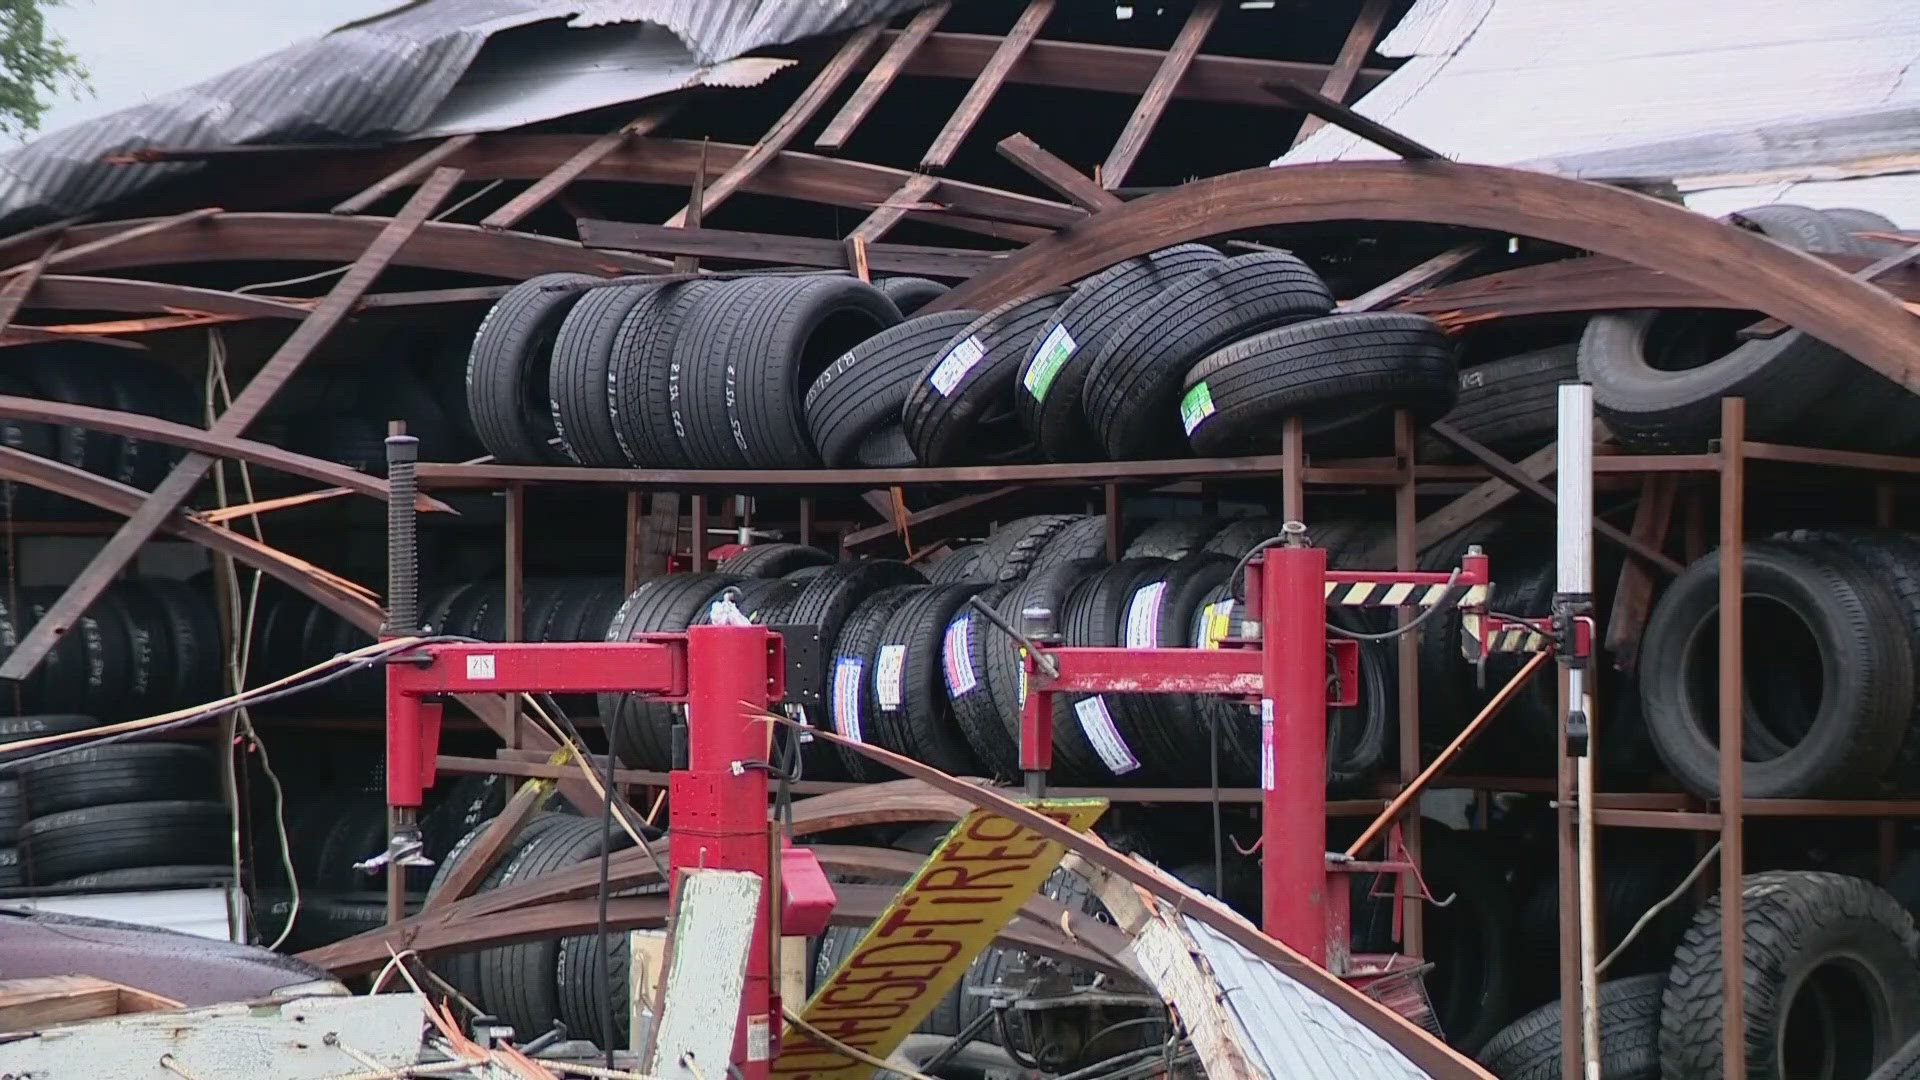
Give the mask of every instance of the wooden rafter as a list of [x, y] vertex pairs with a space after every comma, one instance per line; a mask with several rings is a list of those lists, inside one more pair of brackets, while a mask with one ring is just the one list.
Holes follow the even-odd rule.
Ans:
[[938, 184], [936, 178], [926, 174], [916, 174], [886, 201], [877, 206], [849, 235], [848, 239], [870, 244], [878, 241], [910, 211], [924, 208], [925, 201]]
[[[882, 28], [876, 24], [855, 31], [761, 139], [708, 186], [701, 203], [701, 215], [709, 214], [780, 154], [830, 98], [864, 58], [878, 37]], [[680, 225], [688, 220], [688, 209], [683, 209], [667, 221], [671, 225]]]
[[[776, 234], [584, 219], [577, 223], [582, 242], [593, 248], [727, 259], [758, 263], [787, 264], [848, 269], [846, 247], [841, 241]], [[1002, 256], [978, 250], [889, 243], [867, 245], [867, 253], [872, 269], [893, 273], [922, 275], [953, 279], [964, 278], [997, 265]]]
[[1222, 0], [1198, 0], [1134, 110], [1101, 169], [1100, 183], [1111, 190], [1122, 185], [1180, 83], [1185, 77], [1205, 38], [1217, 19]]
[[906, 27], [891, 41], [883, 54], [815, 142], [815, 146], [825, 149], [839, 149], [898, 75], [901, 69], [943, 20], [951, 5], [950, 0], [938, 0], [915, 14]]
[[1090, 212], [1096, 212], [1121, 205], [1123, 201], [1061, 159], [1044, 149], [1023, 133], [1015, 133], [995, 145], [1001, 155], [1034, 178], [1076, 205]]
[[[1359, 12], [1332, 67], [1320, 87], [1320, 92], [1324, 97], [1343, 104], [1347, 101], [1362, 65], [1379, 35], [1392, 6], [1391, 0], [1368, 0]], [[1309, 114], [1298, 129], [1291, 145], [1295, 146], [1327, 122], [1321, 116]]]
[[1457, 246], [1434, 256], [1340, 306], [1341, 312], [1354, 313], [1376, 310], [1436, 282], [1488, 248], [1486, 241], [1472, 241]]
[[1276, 97], [1340, 127], [1403, 158], [1410, 160], [1446, 160], [1440, 152], [1388, 126], [1355, 111], [1344, 104], [1309, 88], [1285, 82], [1268, 83], [1266, 89]]
[[[272, 356], [210, 428], [211, 435], [236, 438], [246, 430], [317, 347], [349, 316], [361, 297], [433, 211], [445, 200], [463, 176], [458, 169], [438, 169], [415, 193], [309, 315]], [[190, 452], [176, 465], [28, 633], [0, 667], [0, 678], [20, 680], [34, 669], [58, 640], [97, 598], [168, 518], [173, 516], [216, 460], [202, 453]]]
[[1035, 39], [1053, 9], [1054, 0], [1029, 0], [1029, 4], [976, 77], [970, 88], [922, 158], [921, 167], [932, 172], [945, 167], [1006, 80], [1012, 68]]
[[334, 206], [330, 212], [341, 215], [352, 215], [361, 213], [383, 198], [405, 187], [415, 184], [437, 167], [472, 144], [477, 137], [472, 134], [459, 134], [442, 140], [411, 161]]
[[19, 312], [28, 295], [38, 284], [58, 246], [57, 242], [48, 247], [21, 272], [10, 277], [0, 289], [0, 331], [4, 331]]
[[[218, 207], [208, 207], [137, 223], [129, 227], [109, 228], [107, 234], [55, 252], [42, 252], [42, 269], [81, 261], [102, 251], [191, 223], [205, 220], [221, 213]], [[9, 267], [0, 274], [17, 274], [34, 265], [35, 260]]]
[[582, 174], [631, 140], [648, 134], [669, 118], [677, 107], [677, 103], [659, 103], [652, 106], [622, 127], [599, 137], [561, 163], [479, 222], [482, 227], [496, 229], [511, 229], [527, 216], [551, 200]]

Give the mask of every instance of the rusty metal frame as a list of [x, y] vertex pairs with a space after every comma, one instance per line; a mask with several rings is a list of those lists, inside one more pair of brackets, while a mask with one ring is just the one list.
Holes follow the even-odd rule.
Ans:
[[928, 310], [994, 306], [1007, 300], [1067, 283], [1123, 259], [1178, 243], [1259, 227], [1337, 220], [1439, 223], [1535, 237], [1607, 254], [1668, 274], [1811, 333], [1911, 389], [1920, 389], [1920, 325], [1897, 299], [1876, 286], [1852, 278], [1823, 261], [1655, 199], [1602, 185], [1499, 167], [1425, 162], [1348, 162], [1253, 169], [1194, 182], [1102, 213], [1094, 221], [1030, 245], [1000, 269], [937, 298]]

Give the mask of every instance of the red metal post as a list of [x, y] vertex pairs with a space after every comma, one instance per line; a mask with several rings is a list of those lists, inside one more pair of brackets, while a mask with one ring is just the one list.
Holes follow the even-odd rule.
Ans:
[[[687, 683], [688, 769], [673, 771], [670, 781], [670, 855], [676, 899], [682, 871], [697, 868], [749, 871], [772, 885], [768, 831], [768, 773], [764, 767], [742, 767], [744, 763], [764, 763], [768, 760], [771, 730], [765, 718], [770, 692], [769, 661], [770, 635], [763, 626], [695, 626], [688, 630]], [[755, 925], [733, 1059], [746, 1080], [765, 1080], [780, 1004], [771, 982], [768, 910], [780, 898], [768, 895]]]
[[1263, 924], [1265, 932], [1321, 965], [1327, 957], [1324, 899], [1327, 886], [1325, 770], [1327, 709], [1325, 603], [1326, 551], [1310, 547], [1278, 546], [1264, 551], [1262, 572], [1263, 680], [1265, 692], [1262, 702]]

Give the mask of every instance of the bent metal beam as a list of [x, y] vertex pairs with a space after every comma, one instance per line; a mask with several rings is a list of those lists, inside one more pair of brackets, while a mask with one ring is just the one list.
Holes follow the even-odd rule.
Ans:
[[1065, 284], [1119, 261], [1174, 244], [1253, 228], [1341, 220], [1443, 223], [1533, 237], [1628, 260], [1726, 298], [1733, 307], [1761, 311], [1839, 348], [1909, 389], [1920, 393], [1920, 325], [1897, 299], [1873, 285], [1858, 281], [1820, 259], [1650, 197], [1593, 183], [1498, 167], [1426, 162], [1344, 162], [1252, 169], [1203, 180], [1133, 201], [1029, 246], [998, 270], [953, 289], [926, 309], [988, 308], [1016, 297]]

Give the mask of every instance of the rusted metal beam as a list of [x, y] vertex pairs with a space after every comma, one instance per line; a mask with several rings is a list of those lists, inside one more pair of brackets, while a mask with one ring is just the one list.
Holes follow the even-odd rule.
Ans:
[[929, 311], [968, 307], [987, 309], [1007, 300], [1069, 283], [1116, 262], [1181, 242], [1273, 225], [1345, 220], [1430, 222], [1534, 237], [1625, 259], [1726, 297], [1730, 306], [1771, 314], [1853, 356], [1906, 388], [1920, 389], [1920, 321], [1884, 290], [1849, 277], [1829, 264], [1747, 232], [1652, 198], [1607, 186], [1513, 169], [1445, 162], [1383, 162], [1367, 161], [1259, 168], [1201, 180], [1133, 201], [1020, 251], [999, 269], [963, 284], [929, 304]]
[[[1319, 93], [1331, 101], [1345, 103], [1362, 64], [1372, 48], [1393, 5], [1390, 0], [1366, 0], [1359, 12], [1325, 81], [1320, 85]], [[1325, 123], [1324, 118], [1310, 113], [1303, 121], [1290, 146], [1296, 146]]]
[[1185, 77], [1207, 35], [1216, 21], [1221, 7], [1221, 0], [1197, 0], [1183, 26], [1140, 99], [1100, 171], [1099, 183], [1109, 189], [1122, 186], [1174, 93]]
[[[1485, 481], [1419, 521], [1415, 531], [1416, 548], [1423, 549], [1500, 507], [1521, 494], [1521, 490], [1509, 480], [1496, 476]], [[1557, 445], [1549, 445], [1516, 463], [1516, 468], [1535, 481], [1543, 481], [1557, 470]], [[1383, 560], [1392, 547], [1392, 540], [1383, 540], [1361, 564], [1368, 565]]]
[[[701, 215], [709, 215], [756, 173], [768, 166], [826, 103], [863, 59], [878, 38], [882, 26], [875, 24], [854, 31], [789, 108], [747, 152], [708, 186], [701, 200]], [[680, 225], [688, 220], [688, 209], [683, 209], [670, 218], [667, 225]]]
[[614, 131], [598, 137], [536, 180], [527, 188], [481, 220], [480, 227], [492, 229], [511, 229], [527, 216], [554, 198], [567, 186], [614, 151], [635, 138], [649, 133], [669, 118], [678, 107], [678, 103], [660, 103], [651, 106], [643, 113]]
[[1312, 89], [1292, 83], [1274, 82], [1265, 87], [1278, 98], [1338, 126], [1403, 158], [1411, 160], [1446, 160], [1441, 153]]
[[899, 74], [901, 69], [945, 17], [951, 6], [950, 0], [938, 0], [915, 14], [904, 29], [892, 38], [885, 51], [816, 140], [814, 145], [824, 149], [839, 149]]
[[1044, 149], [1023, 133], [1015, 133], [995, 145], [999, 153], [1031, 176], [1076, 205], [1090, 212], [1097, 212], [1121, 205], [1122, 201], [1066, 162]]
[[[100, 227], [90, 227], [84, 230], [92, 238], [44, 255], [43, 268], [83, 263], [99, 252], [124, 245], [195, 222], [204, 221], [222, 213], [218, 207], [205, 207], [170, 216], [138, 223], [121, 223]], [[1, 274], [15, 274], [27, 270], [33, 263], [23, 263], [6, 268]], [[69, 237], [79, 239], [80, 232], [76, 230]]]
[[[317, 346], [349, 315], [359, 299], [462, 178], [458, 169], [439, 169], [420, 187], [397, 216], [392, 219], [309, 316], [285, 341], [210, 428], [210, 434], [230, 438], [240, 437]], [[167, 475], [0, 665], [0, 678], [18, 680], [29, 674], [81, 614], [92, 604], [166, 519], [173, 516], [216, 461], [212, 456], [190, 451]]]
[[1028, 4], [987, 62], [980, 70], [962, 101], [945, 123], [922, 158], [921, 167], [932, 172], [945, 168], [1006, 80], [1013, 66], [1036, 37], [1053, 9], [1054, 0], [1028, 0]]
[[1351, 300], [1341, 304], [1339, 310], [1346, 313], [1366, 312], [1376, 310], [1434, 283], [1490, 247], [1486, 241], [1471, 241], [1443, 251]]
[[[1656, 584], [1645, 566], [1637, 560], [1626, 560], [1621, 569], [1613, 599], [1605, 643], [1618, 669], [1631, 673], [1636, 667], [1641, 636], [1652, 605]], [[1650, 474], [1642, 480], [1640, 499], [1629, 534], [1653, 550], [1663, 550], [1677, 504], [1678, 477], [1672, 474]]]
[[339, 215], [353, 215], [361, 213], [381, 199], [405, 187], [415, 184], [441, 164], [473, 143], [477, 136], [473, 134], [458, 134], [442, 140], [408, 163], [334, 206], [330, 212]]
[[[842, 269], [848, 268], [847, 250], [841, 241], [784, 235], [585, 219], [577, 223], [582, 242], [596, 250], [609, 249]], [[868, 244], [867, 257], [873, 270], [956, 279], [969, 277], [999, 264], [1003, 256], [979, 250], [898, 244]]]

